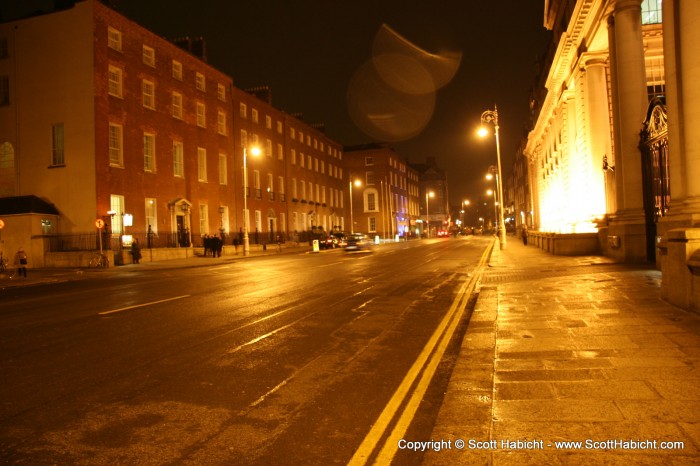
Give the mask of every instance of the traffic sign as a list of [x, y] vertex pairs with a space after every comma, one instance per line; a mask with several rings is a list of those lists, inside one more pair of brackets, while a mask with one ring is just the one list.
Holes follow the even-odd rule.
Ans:
[[96, 227], [99, 229], [103, 228], [105, 224], [103, 220], [101, 219], [97, 219], [95, 222]]

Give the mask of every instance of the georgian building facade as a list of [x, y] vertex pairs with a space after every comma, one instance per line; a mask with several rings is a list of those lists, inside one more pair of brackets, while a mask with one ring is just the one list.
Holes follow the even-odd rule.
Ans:
[[[223, 235], [227, 245], [241, 232], [245, 220], [253, 241], [268, 242], [298, 232], [344, 230], [346, 219], [342, 146], [324, 134], [323, 129], [272, 107], [269, 89], [240, 90], [234, 86], [233, 79], [187, 51], [149, 31], [95, 0], [83, 0], [64, 10], [0, 24], [0, 80], [3, 100], [0, 106], [0, 193], [4, 197], [33, 195], [55, 206], [61, 217], [42, 220], [43, 238], [32, 237], [37, 249], [31, 263], [39, 265], [42, 253], [58, 244], [65, 249], [95, 249], [100, 238], [106, 247], [119, 247], [122, 236], [138, 238], [143, 246], [182, 248], [200, 245], [204, 235]], [[243, 197], [243, 148], [260, 147], [261, 156], [247, 155], [247, 203]], [[96, 220], [106, 223], [100, 235], [96, 235]]]
[[348, 173], [348, 182], [345, 190], [352, 195], [352, 220], [355, 224], [346, 231], [360, 232], [387, 239], [397, 237], [405, 237], [414, 236], [418, 218], [420, 214], [418, 197], [419, 191], [419, 174], [400, 156], [390, 146], [377, 144], [362, 145], [346, 147], [345, 152], [346, 169]]

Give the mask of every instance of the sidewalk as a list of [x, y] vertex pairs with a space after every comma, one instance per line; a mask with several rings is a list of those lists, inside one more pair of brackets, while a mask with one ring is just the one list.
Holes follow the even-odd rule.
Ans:
[[276, 244], [264, 251], [259, 247], [251, 248], [249, 256], [244, 256], [241, 247], [237, 254], [225, 255], [221, 257], [214, 258], [210, 256], [192, 256], [185, 258], [150, 262], [142, 259], [139, 264], [129, 264], [116, 266], [112, 265], [107, 269], [78, 267], [56, 268], [28, 268], [27, 278], [17, 276], [13, 276], [14, 268], [5, 273], [0, 273], [0, 290], [23, 286], [29, 286], [48, 283], [55, 283], [83, 279], [95, 273], [119, 273], [178, 268], [211, 266], [254, 257], [271, 256], [282, 254], [303, 254], [311, 251], [312, 247], [304, 243], [298, 244], [291, 243], [283, 246], [281, 252], [277, 251]]
[[[660, 299], [660, 272], [637, 266], [614, 264], [602, 257], [564, 257], [551, 255], [509, 236], [505, 252], [495, 244], [490, 263], [482, 278], [480, 293], [431, 438], [410, 440], [451, 440], [451, 447], [425, 453], [424, 465], [473, 464], [511, 465], [516, 464], [665, 464], [700, 464], [700, 316], [671, 306]], [[581, 441], [583, 445], [557, 449], [554, 442]], [[683, 442], [683, 446], [662, 450], [662, 442]], [[457, 438], [466, 442], [463, 449], [454, 448]]]

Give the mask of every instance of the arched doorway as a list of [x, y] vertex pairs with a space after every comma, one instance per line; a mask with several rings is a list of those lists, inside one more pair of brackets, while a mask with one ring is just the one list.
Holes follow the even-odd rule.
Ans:
[[670, 201], [670, 190], [668, 138], [667, 112], [663, 100], [655, 97], [650, 103], [640, 136], [640, 147], [642, 159], [643, 190], [647, 246], [647, 260], [656, 261], [656, 224], [667, 212]]

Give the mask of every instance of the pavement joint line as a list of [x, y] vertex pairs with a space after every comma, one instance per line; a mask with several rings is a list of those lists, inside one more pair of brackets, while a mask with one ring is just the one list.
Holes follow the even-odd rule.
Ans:
[[479, 281], [495, 243], [491, 242], [484, 252], [473, 274], [463, 282], [455, 299], [428, 342], [379, 416], [348, 463], [349, 466], [366, 465], [379, 442], [389, 428], [399, 409], [404, 403], [418, 376], [422, 374], [410, 397], [394, 427], [375, 460], [373, 464], [390, 464], [398, 448], [398, 441], [406, 432], [452, 337], [468, 303]]

